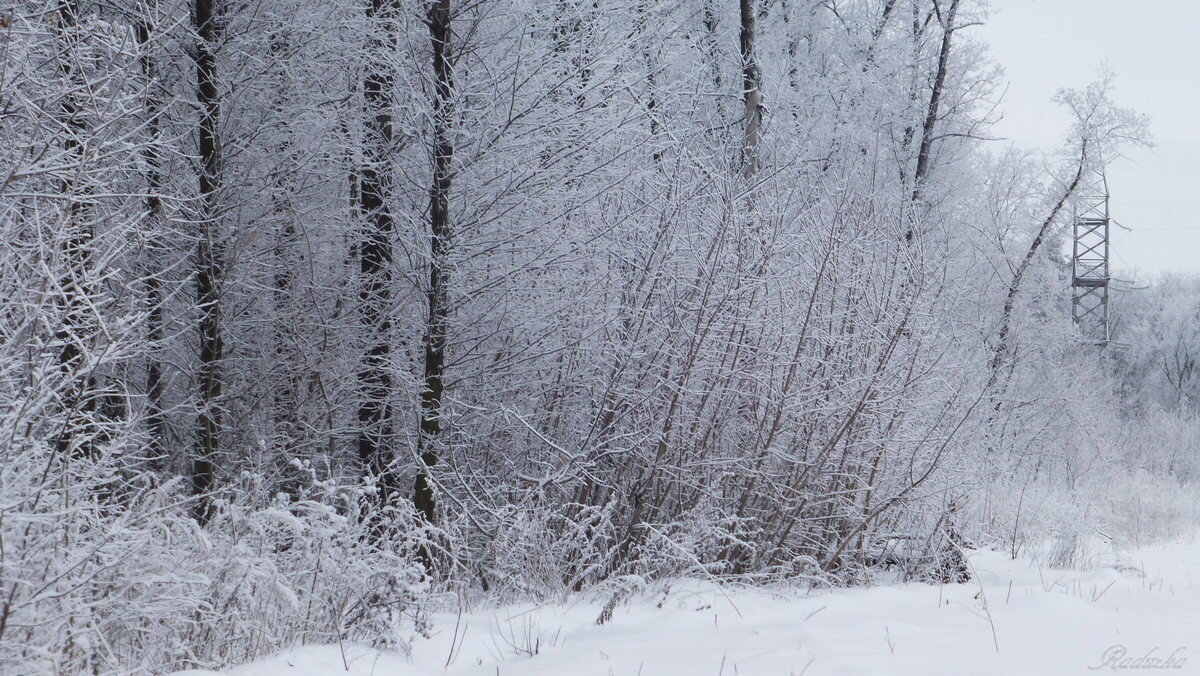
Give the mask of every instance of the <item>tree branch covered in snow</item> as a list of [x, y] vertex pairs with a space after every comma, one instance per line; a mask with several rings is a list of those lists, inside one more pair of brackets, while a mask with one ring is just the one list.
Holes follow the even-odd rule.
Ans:
[[[530, 599], [676, 577], [851, 585], [897, 563], [909, 579], [955, 581], [968, 574], [959, 551], [971, 544], [1015, 552], [1052, 540], [1069, 561], [1087, 528], [1169, 530], [1170, 504], [1131, 528], [1120, 495], [1129, 484], [1182, 492], [1199, 475], [1178, 449], [1196, 435], [1194, 337], [1168, 308], [1131, 307], [1121, 330], [1152, 346], [1111, 358], [1137, 365], [1122, 375], [1075, 337], [1062, 239], [1080, 173], [1145, 139], [1145, 120], [1110, 103], [1111, 78], [1060, 98], [1076, 116], [1066, 180], [986, 140], [998, 97], [995, 71], [970, 37], [984, 10], [972, 0], [574, 2], [521, 0], [177, 2], [65, 0], [0, 8], [0, 670], [108, 673], [230, 666], [294, 644], [365, 640], [398, 652], [448, 598]], [[1164, 437], [1160, 452], [1140, 455], [1147, 428]]]

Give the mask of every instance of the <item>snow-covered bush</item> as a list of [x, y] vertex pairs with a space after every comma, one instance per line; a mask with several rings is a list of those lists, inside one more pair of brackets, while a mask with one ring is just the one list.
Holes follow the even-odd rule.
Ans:
[[156, 673], [192, 667], [215, 668], [247, 661], [292, 645], [364, 641], [385, 649], [407, 651], [407, 633], [416, 627], [424, 596], [423, 570], [415, 561], [417, 529], [413, 517], [400, 515], [393, 523], [411, 525], [369, 534], [370, 522], [357, 514], [358, 490], [296, 499], [282, 495], [272, 500], [248, 490], [218, 505], [210, 528], [200, 528], [191, 517], [186, 494], [178, 481], [156, 486], [142, 480], [126, 483], [119, 498], [96, 490], [96, 483], [79, 479], [98, 476], [99, 463], [75, 462], [83, 477], [52, 471], [43, 484], [20, 471], [40, 471], [57, 463], [40, 463], [7, 465], [3, 476], [8, 487], [23, 479], [39, 489], [21, 497], [9, 492], [0, 523], [0, 582], [5, 596], [0, 611], [0, 670], [16, 673], [103, 673], [137, 671]]

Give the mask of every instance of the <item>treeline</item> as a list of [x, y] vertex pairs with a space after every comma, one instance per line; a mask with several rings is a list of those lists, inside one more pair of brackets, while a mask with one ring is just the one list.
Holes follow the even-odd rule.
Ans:
[[[1090, 527], [1116, 513], [1099, 472], [1134, 457], [1108, 440], [1122, 401], [1094, 348], [1077, 345], [1066, 309], [1068, 273], [1059, 246], [1079, 186], [1125, 143], [1145, 140], [1144, 121], [1108, 101], [1109, 79], [1062, 97], [1077, 121], [1053, 167], [987, 141], [1000, 89], [972, 28], [986, 17], [972, 0], [665, 0], [567, 1], [68, 0], [0, 5], [0, 553], [0, 664], [31, 670], [104, 673], [232, 664], [295, 643], [367, 638], [394, 649], [449, 592], [499, 600], [598, 589], [623, 593], [651, 576], [695, 575], [853, 585], [890, 559], [911, 579], [961, 580], [964, 541], [1022, 549], [1053, 535], [1059, 561], [1080, 556]], [[1099, 497], [1083, 506], [1072, 498], [1088, 480]]]

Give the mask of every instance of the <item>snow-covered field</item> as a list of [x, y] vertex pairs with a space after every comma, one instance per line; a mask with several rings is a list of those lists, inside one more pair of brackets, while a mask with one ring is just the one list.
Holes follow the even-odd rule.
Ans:
[[1028, 560], [1013, 561], [998, 552], [975, 552], [970, 559], [977, 580], [962, 585], [886, 585], [860, 589], [805, 591], [724, 589], [694, 582], [645, 590], [615, 608], [610, 623], [597, 626], [604, 599], [579, 600], [558, 605], [523, 605], [435, 615], [431, 639], [415, 638], [411, 658], [379, 653], [358, 645], [304, 647], [228, 672], [240, 676], [320, 676], [325, 674], [535, 676], [846, 675], [1057, 675], [1112, 673], [1200, 674], [1200, 541], [1193, 540], [1096, 557], [1088, 570], [1048, 570]]

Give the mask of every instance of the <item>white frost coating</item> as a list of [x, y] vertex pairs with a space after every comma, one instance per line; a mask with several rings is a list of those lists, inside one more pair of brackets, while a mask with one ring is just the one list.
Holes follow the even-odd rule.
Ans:
[[[412, 661], [353, 645], [305, 647], [224, 672], [232, 676], [322, 676], [329, 674], [410, 676], [441, 674], [460, 676], [605, 676], [612, 674], [679, 676], [702, 674], [778, 675], [1007, 676], [1067, 676], [1112, 672], [1113, 667], [1157, 664], [1165, 668], [1144, 673], [1192, 674], [1200, 670], [1200, 577], [1193, 566], [1200, 560], [1200, 542], [1192, 541], [1094, 556], [1095, 567], [1084, 570], [1051, 570], [1025, 559], [1014, 561], [996, 552], [974, 552], [969, 558], [980, 582], [945, 586], [914, 584], [805, 593], [744, 589], [719, 593], [704, 584], [688, 583], [664, 596], [661, 586], [617, 607], [611, 624], [595, 625], [601, 602], [578, 601], [564, 605], [519, 605], [432, 618], [438, 628], [430, 640], [415, 640]], [[453, 640], [457, 647], [445, 670]], [[193, 671], [176, 676], [216, 673]]]

